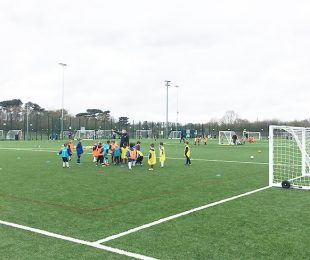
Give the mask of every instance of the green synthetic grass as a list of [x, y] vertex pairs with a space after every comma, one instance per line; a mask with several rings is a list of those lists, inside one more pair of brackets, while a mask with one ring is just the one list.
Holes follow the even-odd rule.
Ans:
[[[149, 254], [160, 259], [309, 259], [309, 236], [310, 232], [309, 217], [309, 211], [304, 210], [309, 206], [309, 198], [305, 196], [304, 191], [285, 191], [278, 189], [271, 189], [205, 210], [150, 228], [142, 232], [136, 233], [107, 243], [107, 245], [130, 249], [145, 254]], [[289, 199], [286, 193], [290, 193]]]
[[129, 259], [128, 257], [93, 248], [88, 246], [82, 245], [45, 236], [38, 234], [32, 233], [6, 226], [0, 225], [0, 251], [1, 253], [0, 260], [23, 259], [31, 260], [42, 259], [111, 259], [116, 260]]
[[[191, 143], [192, 166], [185, 166], [183, 155], [184, 146], [173, 140], [164, 140], [168, 159], [163, 169], [157, 166], [153, 172], [148, 172], [145, 158], [143, 167], [136, 167], [130, 172], [126, 166], [95, 167], [92, 161], [91, 150], [86, 150], [81, 165], [76, 165], [73, 158], [70, 169], [63, 169], [60, 157], [56, 154], [62, 143], [56, 141], [11, 142], [0, 142], [0, 220], [16, 223], [84, 240], [95, 241], [162, 218], [203, 205], [266, 186], [268, 182], [268, 143], [264, 142], [235, 147], [218, 145], [216, 141], [210, 141], [208, 145], [195, 146]], [[189, 215], [106, 243], [118, 248], [163, 259], [251, 258], [283, 256], [283, 248], [290, 249], [283, 241], [295, 240], [291, 247], [295, 256], [304, 257], [304, 253], [299, 248], [303, 247], [303, 243], [296, 243], [300, 239], [309, 243], [309, 238], [301, 233], [307, 229], [302, 228], [309, 218], [308, 192], [304, 191], [289, 191], [278, 189], [270, 189], [259, 193]], [[91, 248], [33, 234], [0, 225], [4, 232], [0, 231], [0, 253], [6, 252], [7, 259], [23, 259], [25, 250], [30, 253], [24, 259], [82, 259], [100, 257], [107, 259], [117, 259], [121, 256]], [[280, 227], [289, 223], [295, 232], [284, 233]], [[149, 140], [142, 140], [142, 152], [147, 156]], [[16, 245], [28, 236], [32, 236], [23, 248]], [[49, 242], [58, 249], [50, 252]], [[282, 216], [276, 219], [274, 212], [281, 212]], [[84, 146], [92, 145], [91, 141], [84, 141]], [[279, 202], [290, 202], [288, 208]], [[157, 139], [155, 147], [160, 143]], [[249, 159], [252, 154], [255, 159]]]

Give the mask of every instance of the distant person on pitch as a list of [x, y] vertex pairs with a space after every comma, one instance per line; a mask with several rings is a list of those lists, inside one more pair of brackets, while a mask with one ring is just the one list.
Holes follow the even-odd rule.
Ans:
[[206, 134], [204, 137], [204, 145], [207, 145], [208, 141], [208, 138]]
[[126, 144], [125, 142], [122, 147], [121, 145], [121, 164], [126, 164], [127, 162], [127, 155], [126, 157], [127, 152], [129, 149]]
[[98, 153], [97, 148], [98, 147], [97, 143], [94, 143], [93, 147], [92, 148], [93, 162], [97, 162]]
[[164, 163], [166, 159], [165, 148], [163, 142], [160, 142], [159, 149], [159, 153], [160, 157], [159, 159], [161, 166], [162, 169], [164, 167]]
[[142, 152], [139, 150], [137, 150], [137, 154], [136, 165], [138, 165], [142, 166], [142, 162], [144, 157]]
[[233, 143], [235, 145], [237, 145], [237, 141], [238, 137], [235, 133], [232, 137]]
[[69, 158], [69, 161], [71, 161], [71, 158], [73, 154], [74, 150], [74, 145], [72, 140], [69, 140], [68, 147], [70, 151], [70, 155], [71, 154]]
[[190, 151], [189, 142], [187, 141], [185, 141], [185, 144], [184, 155], [186, 159], [186, 165], [191, 165], [190, 155]]
[[110, 143], [109, 151], [111, 158], [111, 162], [113, 165], [114, 161], [114, 152], [115, 144], [115, 140], [112, 140]]
[[96, 151], [95, 156], [96, 154], [96, 165], [97, 167], [99, 162], [103, 167], [104, 165], [104, 152], [103, 147], [101, 142], [99, 142], [99, 143], [96, 147]]
[[130, 171], [132, 168], [132, 166], [135, 166], [136, 158], [137, 157], [136, 150], [134, 146], [134, 143], [130, 143], [129, 148], [126, 154], [128, 162], [128, 167]]
[[110, 141], [108, 140], [103, 146], [104, 157], [104, 161], [103, 165], [106, 166], [108, 166], [109, 165], [108, 158], [110, 146]]
[[123, 128], [121, 132], [115, 131], [113, 131], [121, 136], [120, 147], [123, 147], [124, 142], [128, 147], [129, 143], [129, 136], [126, 130], [124, 129]]
[[156, 154], [153, 142], [150, 146], [150, 148], [148, 158], [149, 170], [150, 171], [154, 170], [154, 167], [156, 163]]
[[114, 150], [113, 151], [114, 165], [119, 165], [120, 163], [121, 149], [118, 144], [119, 143], [115, 142]]
[[183, 141], [184, 144], [185, 141], [185, 137], [183, 132], [181, 130], [180, 143]]
[[60, 150], [58, 154], [61, 155], [63, 163], [63, 168], [68, 167], [66, 168], [70, 168], [69, 163], [69, 157], [71, 156], [70, 151], [70, 150], [67, 143], [65, 143], [63, 148]]
[[83, 148], [82, 143], [80, 138], [76, 147], [77, 157], [77, 164], [80, 164], [81, 155], [82, 155], [84, 151], [83, 152]]
[[201, 137], [199, 136], [197, 136], [197, 144], [200, 145]]

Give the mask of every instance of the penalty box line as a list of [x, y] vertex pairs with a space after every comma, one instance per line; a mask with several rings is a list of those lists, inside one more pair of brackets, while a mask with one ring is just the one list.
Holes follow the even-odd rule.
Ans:
[[94, 242], [95, 244], [99, 244], [103, 243], [122, 237], [139, 231], [159, 224], [190, 214], [211, 207], [228, 202], [233, 200], [253, 194], [267, 189], [271, 187], [272, 186], [265, 186], [265, 187], [254, 190], [228, 198], [215, 202], [208, 204], [195, 208], [164, 218], [158, 220], [147, 224], [142, 225], [132, 229], [101, 239]]
[[78, 244], [84, 245], [110, 252], [118, 254], [123, 255], [137, 259], [146, 260], [156, 260], [156, 258], [154, 258], [147, 256], [119, 249], [112, 247], [101, 245], [97, 243], [92, 242], [78, 239], [58, 234], [43, 230], [30, 227], [5, 221], [0, 220], [0, 225], [10, 226], [15, 228], [24, 230], [43, 235], [49, 237], [51, 237], [71, 242]]

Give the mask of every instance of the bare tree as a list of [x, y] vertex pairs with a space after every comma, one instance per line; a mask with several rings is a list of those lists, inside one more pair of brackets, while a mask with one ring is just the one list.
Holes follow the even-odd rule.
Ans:
[[221, 124], [230, 125], [234, 124], [239, 117], [239, 115], [235, 112], [232, 110], [228, 110], [230, 111], [227, 111], [221, 119], [220, 122]]

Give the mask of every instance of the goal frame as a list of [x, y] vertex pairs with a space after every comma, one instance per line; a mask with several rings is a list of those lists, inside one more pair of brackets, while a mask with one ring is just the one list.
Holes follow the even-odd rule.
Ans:
[[148, 139], [152, 138], [152, 130], [136, 130], [135, 137], [136, 135], [136, 139]]
[[[232, 136], [237, 133], [234, 131], [219, 131], [219, 145], [233, 145], [233, 143]], [[225, 140], [228, 142], [224, 143], [222, 141], [221, 134], [223, 134], [225, 138]]]
[[[74, 136], [75, 141], [76, 140], [80, 139], [87, 140], [94, 140], [96, 137], [96, 131], [94, 130], [77, 130]], [[81, 135], [82, 133], [82, 137]]]
[[18, 129], [14, 129], [16, 130], [9, 130], [6, 134], [6, 140], [16, 140], [15, 137], [17, 134], [18, 136], [18, 140], [21, 140], [22, 138], [22, 130]]
[[[289, 126], [282, 126], [270, 125], [269, 128], [269, 186], [310, 190], [310, 159], [309, 155], [310, 153], [310, 128]], [[290, 154], [295, 157], [291, 160]], [[277, 136], [276, 131], [280, 132]], [[278, 155], [281, 151], [283, 154]], [[279, 134], [284, 133], [283, 136]]]
[[105, 130], [99, 129], [101, 130], [97, 130], [96, 133], [96, 139], [111, 139], [113, 136], [114, 131], [112, 130]]
[[182, 131], [171, 131], [169, 134], [168, 138], [171, 139], [180, 139], [182, 134]]
[[[261, 140], [262, 139], [261, 136], [261, 132], [257, 132], [245, 131], [247, 132], [243, 132], [243, 136], [245, 136], [246, 133], [248, 136], [248, 138], [251, 136], [255, 137], [254, 138], [255, 142], [257, 140]], [[257, 136], [253, 136], [254, 135], [252, 134], [256, 135]]]
[[0, 140], [4, 140], [5, 139], [4, 130], [0, 130]]
[[61, 135], [62, 137], [63, 135], [63, 139], [69, 139], [70, 134], [71, 132], [71, 136], [74, 137], [75, 135], [76, 134], [72, 131], [70, 131], [64, 130]]

